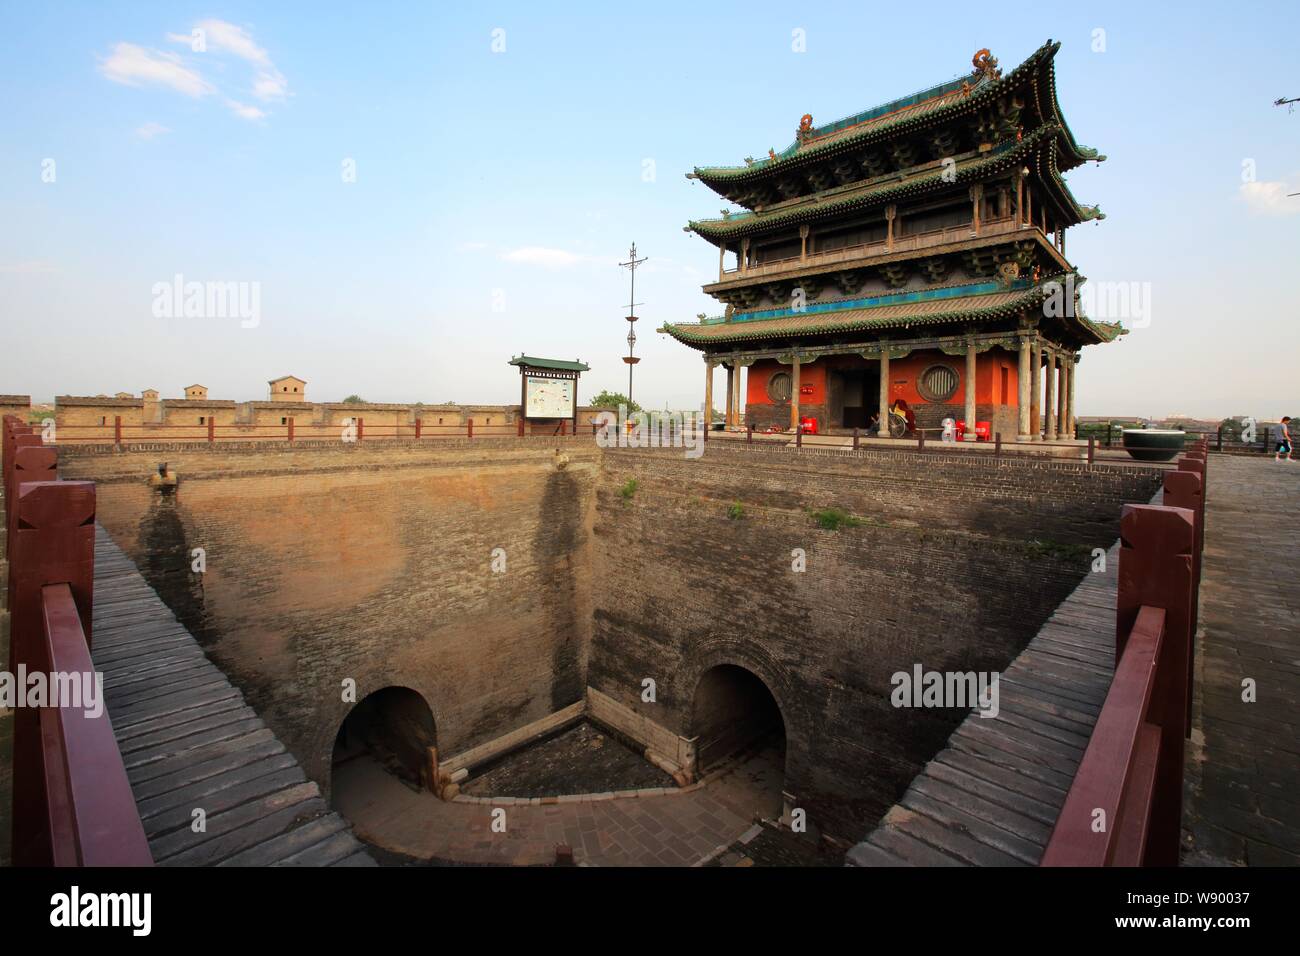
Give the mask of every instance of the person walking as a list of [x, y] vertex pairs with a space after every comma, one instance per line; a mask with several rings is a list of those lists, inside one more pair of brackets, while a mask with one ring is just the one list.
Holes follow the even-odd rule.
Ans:
[[1287, 461], [1292, 461], [1292, 443], [1289, 428], [1290, 416], [1283, 416], [1278, 429], [1278, 439], [1275, 456], [1275, 461], [1281, 461], [1284, 454]]

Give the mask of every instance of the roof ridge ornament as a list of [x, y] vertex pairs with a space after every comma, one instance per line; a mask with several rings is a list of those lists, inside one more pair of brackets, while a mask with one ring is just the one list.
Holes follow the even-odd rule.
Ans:
[[1001, 78], [1002, 72], [998, 67], [998, 60], [993, 56], [988, 48], [982, 48], [974, 54], [972, 61], [975, 74], [994, 80]]
[[796, 138], [801, 144], [813, 136], [813, 118], [811, 114], [805, 113], [801, 118], [796, 134]]

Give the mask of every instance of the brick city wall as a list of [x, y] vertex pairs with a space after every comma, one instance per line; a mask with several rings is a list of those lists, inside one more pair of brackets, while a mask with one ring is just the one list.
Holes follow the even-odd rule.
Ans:
[[[673, 734], [692, 737], [693, 694], [702, 674], [716, 664], [740, 665], [762, 679], [779, 704], [788, 734], [786, 786], [817, 828], [850, 839], [866, 831], [946, 738], [961, 714], [897, 711], [888, 706], [889, 675], [921, 662], [927, 669], [998, 669], [1010, 660], [1087, 570], [1091, 548], [1113, 543], [1121, 503], [1149, 500], [1159, 478], [1152, 470], [1045, 461], [995, 461], [954, 453], [710, 447], [702, 459], [686, 460], [680, 451], [601, 450], [586, 439], [481, 439], [351, 445], [329, 442], [64, 447], [61, 475], [99, 481], [99, 519], [318, 781], [328, 788], [332, 740], [350, 706], [340, 698], [343, 678], [355, 678], [359, 697], [391, 684], [415, 689], [432, 706], [440, 754], [449, 758], [580, 701], [588, 685]], [[839, 507], [868, 520], [836, 532], [815, 528], [809, 510]], [[153, 490], [146, 479], [164, 461], [180, 480], [174, 495]], [[191, 548], [206, 548], [207, 573], [191, 574]], [[492, 574], [489, 561], [496, 547], [506, 549], [507, 573]], [[644, 677], [656, 679], [657, 703], [640, 701]], [[807, 572], [791, 573], [793, 548], [806, 550]], [[629, 499], [618, 491], [632, 477], [640, 483]]]
[[[591, 619], [589, 525], [599, 452], [589, 440], [477, 440], [375, 445], [167, 446], [123, 452], [92, 446], [61, 449], [61, 475], [98, 481], [98, 519], [317, 781], [328, 787], [333, 739], [350, 706], [342, 700], [342, 680], [355, 678], [358, 699], [392, 684], [417, 690], [432, 707], [440, 752], [451, 756], [582, 699]], [[174, 495], [149, 488], [147, 478], [163, 460], [180, 479]], [[205, 548], [207, 573], [191, 574], [191, 548]], [[490, 565], [494, 548], [505, 549], [506, 573], [494, 574]]]
[[[780, 705], [787, 732], [786, 789], [808, 813], [810, 826], [845, 839], [870, 828], [941, 745], [963, 714], [931, 710], [896, 710], [889, 703], [891, 674], [922, 664], [926, 670], [1000, 670], [1016, 655], [1091, 566], [1091, 549], [1113, 544], [1123, 501], [1148, 501], [1159, 482], [1155, 472], [1134, 468], [1088, 470], [1072, 464], [983, 462], [968, 457], [862, 452], [858, 456], [713, 447], [698, 461], [663, 452], [607, 451], [598, 492], [594, 563], [603, 586], [597, 590], [588, 684], [672, 731], [691, 738], [706, 729], [708, 703], [694, 698], [702, 676], [715, 665], [739, 665], [760, 677]], [[822, 531], [808, 512], [834, 506], [864, 518], [860, 526]], [[656, 680], [656, 702], [641, 701], [642, 680]], [[792, 571], [794, 548], [806, 554], [806, 572]], [[630, 498], [620, 492], [632, 478], [638, 483]]]

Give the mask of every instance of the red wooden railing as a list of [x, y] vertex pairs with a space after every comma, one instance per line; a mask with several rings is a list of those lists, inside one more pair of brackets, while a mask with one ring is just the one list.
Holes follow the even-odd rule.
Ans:
[[216, 444], [249, 441], [269, 441], [286, 442], [311, 441], [360, 442], [381, 439], [425, 440], [486, 437], [548, 437], [586, 434], [583, 426], [575, 432], [568, 419], [546, 427], [545, 432], [522, 419], [507, 422], [496, 416], [491, 424], [470, 419], [452, 424], [432, 424], [418, 418], [409, 423], [377, 425], [357, 416], [347, 428], [342, 421], [325, 424], [313, 422], [304, 423], [287, 416], [284, 424], [218, 424], [210, 419], [204, 424], [157, 424], [123, 423], [119, 415], [113, 422], [100, 425], [56, 425], [56, 438], [59, 445], [98, 444], [127, 445], [144, 442], [186, 442]]
[[1204, 536], [1206, 445], [1201, 440], [1179, 459], [1177, 470], [1165, 472], [1162, 505], [1125, 505], [1122, 516], [1116, 627], [1116, 670], [1098, 719], [1041, 861], [1044, 866], [1177, 866], [1179, 855], [1183, 786], [1184, 740], [1190, 733], [1194, 641]]
[[3, 462], [9, 570], [7, 597], [10, 619], [9, 667], [13, 672], [44, 673], [48, 688], [56, 686], [55, 675], [80, 675], [83, 699], [32, 708], [21, 700], [14, 713], [13, 766], [12, 858], [15, 865], [50, 866], [111, 866], [152, 865], [152, 859], [109, 716], [100, 699], [93, 715], [83, 693], [96, 678], [91, 654], [95, 518], [95, 485], [89, 482], [57, 480], [56, 453], [15, 416], [4, 417]]

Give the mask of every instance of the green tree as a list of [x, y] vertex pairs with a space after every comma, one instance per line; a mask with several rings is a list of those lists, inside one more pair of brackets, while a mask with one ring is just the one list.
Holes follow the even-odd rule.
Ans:
[[343, 399], [343, 403], [348, 404], [366, 404], [366, 401], [360, 395], [352, 394]]
[[614, 393], [604, 390], [593, 398], [590, 403], [592, 407], [617, 411], [620, 405], [625, 405], [629, 414], [641, 411], [642, 407], [634, 402], [630, 402], [626, 396], [621, 393]]

